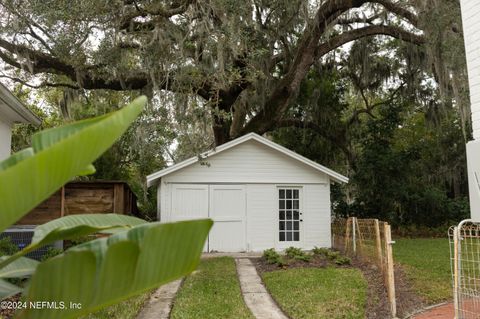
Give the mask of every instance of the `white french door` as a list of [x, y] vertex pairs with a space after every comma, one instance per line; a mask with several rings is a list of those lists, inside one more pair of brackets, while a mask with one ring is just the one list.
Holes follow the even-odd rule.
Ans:
[[278, 248], [283, 249], [292, 246], [297, 247], [301, 247], [302, 235], [302, 225], [303, 221], [302, 214], [302, 189], [298, 187], [277, 187], [278, 197], [278, 217], [277, 240]]

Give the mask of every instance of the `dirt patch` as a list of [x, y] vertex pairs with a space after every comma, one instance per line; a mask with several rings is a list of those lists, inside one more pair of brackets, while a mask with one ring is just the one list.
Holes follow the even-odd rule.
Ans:
[[352, 261], [352, 266], [361, 270], [368, 284], [366, 314], [366, 319], [384, 319], [390, 317], [390, 307], [388, 301], [388, 297], [386, 289], [384, 285], [383, 276], [380, 270], [376, 265], [369, 264], [357, 259]]

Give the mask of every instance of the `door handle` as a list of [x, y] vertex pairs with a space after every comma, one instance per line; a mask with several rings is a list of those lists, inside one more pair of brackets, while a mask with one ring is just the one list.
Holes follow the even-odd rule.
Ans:
[[298, 220], [301, 222], [303, 222], [303, 219]]

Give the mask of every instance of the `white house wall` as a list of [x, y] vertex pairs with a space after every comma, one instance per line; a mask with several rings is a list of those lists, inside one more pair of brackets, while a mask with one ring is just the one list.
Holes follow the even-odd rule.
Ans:
[[324, 174], [320, 173], [316, 170], [272, 149], [270, 149], [257, 142], [252, 140], [241, 144], [235, 147], [208, 158], [203, 161], [203, 165], [200, 163], [195, 163], [190, 166], [177, 171], [162, 178], [162, 183], [167, 183], [171, 182], [180, 183], [234, 183], [238, 184], [261, 183], [282, 183], [287, 181], [292, 184], [297, 183], [328, 183], [328, 177]]
[[480, 126], [480, 17], [480, 0], [461, 0], [462, 19], [463, 25], [465, 45], [470, 92], [473, 131], [474, 141], [470, 141], [467, 145], [467, 153], [468, 171], [469, 187], [471, 218], [476, 221], [480, 221]]
[[[258, 184], [245, 184], [246, 198], [246, 249], [249, 251], [255, 251], [260, 252], [266, 249], [271, 248], [281, 249], [278, 242], [278, 186], [293, 186], [301, 188], [301, 206], [303, 214], [301, 249], [311, 249], [316, 246], [321, 247], [331, 247], [331, 242], [330, 225], [331, 221], [330, 196], [330, 184], [306, 184], [302, 185], [294, 184], [269, 184], [262, 183]], [[172, 188], [177, 187], [182, 187], [183, 184], [163, 184], [161, 189], [158, 194], [160, 199], [161, 221], [168, 222], [178, 220], [174, 215], [172, 200]], [[199, 184], [198, 187], [202, 187], [207, 184]]]
[[330, 183], [320, 185], [305, 185], [303, 191], [304, 200], [303, 217], [304, 241], [303, 245], [305, 249], [311, 249], [316, 246], [321, 247], [331, 247], [331, 213], [330, 190]]
[[11, 150], [11, 131], [12, 125], [4, 120], [0, 119], [0, 161], [10, 156]]
[[470, 90], [470, 95], [472, 111], [472, 117], [474, 137], [476, 140], [480, 139], [480, 17], [480, 0], [461, 0], [461, 6], [465, 45], [469, 80]]

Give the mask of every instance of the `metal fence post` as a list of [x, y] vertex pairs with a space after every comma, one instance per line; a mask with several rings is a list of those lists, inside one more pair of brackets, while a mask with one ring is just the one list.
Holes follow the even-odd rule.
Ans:
[[455, 319], [459, 319], [459, 300], [458, 296], [459, 284], [459, 272], [458, 274], [459, 268], [459, 260], [458, 256], [459, 248], [458, 250], [459, 238], [459, 231], [458, 227], [454, 227], [453, 237], [454, 243], [454, 266], [453, 264], [454, 270], [454, 275], [453, 273], [454, 281], [454, 305]]

